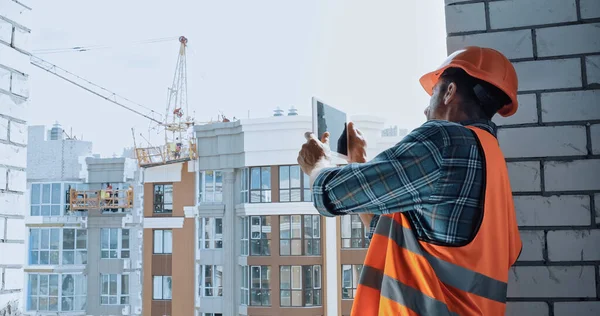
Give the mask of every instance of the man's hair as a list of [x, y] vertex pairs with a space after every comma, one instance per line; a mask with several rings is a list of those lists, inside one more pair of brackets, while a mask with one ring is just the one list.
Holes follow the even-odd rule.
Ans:
[[463, 102], [462, 106], [467, 115], [472, 119], [486, 119], [490, 120], [500, 108], [511, 103], [511, 99], [501, 90], [495, 86], [489, 83], [471, 76], [463, 70], [459, 68], [447, 68], [440, 77], [443, 89], [444, 91], [451, 82], [455, 82], [457, 89], [457, 94], [460, 95]]

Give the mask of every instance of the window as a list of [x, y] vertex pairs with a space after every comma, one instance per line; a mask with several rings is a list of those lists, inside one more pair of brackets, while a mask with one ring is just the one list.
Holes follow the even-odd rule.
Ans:
[[242, 234], [241, 239], [241, 255], [246, 256], [249, 254], [249, 226], [250, 222], [249, 221], [249, 217], [240, 217], [241, 229]]
[[250, 306], [271, 306], [271, 293], [270, 289], [271, 271], [271, 266], [250, 266]]
[[129, 246], [129, 229], [109, 228], [101, 228], [101, 259], [111, 259], [128, 258], [130, 257]]
[[172, 276], [153, 276], [153, 300], [171, 300], [172, 296]]
[[271, 216], [250, 216], [250, 256], [270, 256], [271, 223]]
[[173, 207], [173, 185], [169, 184], [154, 184], [154, 213], [172, 213]]
[[61, 200], [62, 194], [61, 183], [35, 183], [31, 185], [30, 196], [30, 206], [31, 204], [30, 212], [31, 216], [59, 216], [63, 214], [61, 210]]
[[87, 231], [83, 229], [63, 229], [62, 252], [62, 265], [81, 264], [87, 264]]
[[31, 228], [29, 238], [29, 265], [56, 265], [61, 264], [65, 265], [82, 264], [87, 264], [87, 231], [82, 229], [70, 229], [50, 228]]
[[280, 266], [280, 304], [282, 307], [297, 306], [321, 306], [322, 302], [321, 283], [321, 265], [310, 265], [308, 266]]
[[223, 266], [213, 265], [199, 265], [200, 282], [200, 286], [199, 290], [200, 296], [205, 297], [223, 296], [222, 280], [223, 272]]
[[127, 274], [120, 275], [116, 274], [101, 274], [101, 305], [122, 305], [129, 304], [129, 275]]
[[84, 310], [86, 305], [87, 285], [87, 280], [85, 275], [79, 274], [28, 274], [27, 311], [80, 311]]
[[260, 203], [271, 202], [271, 167], [253, 167], [250, 171], [250, 203]]
[[364, 227], [364, 226], [358, 214], [352, 214], [350, 215], [346, 215], [341, 217], [341, 230], [342, 248], [369, 248], [369, 241], [366, 237], [369, 227]]
[[200, 218], [199, 221], [198, 239], [199, 243], [199, 247], [202, 249], [218, 249], [223, 248], [223, 231], [222, 218]]
[[248, 203], [249, 201], [249, 168], [242, 168], [241, 171], [240, 180], [241, 184], [240, 189], [240, 203]]
[[280, 166], [279, 169], [280, 202], [289, 202], [312, 201], [312, 197], [309, 185], [309, 177], [302, 172], [299, 165], [294, 165], [292, 166]]
[[197, 315], [202, 316], [222, 316], [222, 313], [200, 313]]
[[361, 272], [363, 265], [342, 265], [342, 299], [352, 299], [355, 297], [358, 285]]
[[211, 203], [214, 202], [222, 202], [223, 196], [223, 173], [220, 171], [204, 171], [199, 173], [199, 202]]
[[60, 228], [39, 228], [39, 229], [30, 229], [30, 243], [29, 264], [34, 265], [59, 265], [60, 247]]
[[153, 244], [154, 251], [153, 249], [154, 254], [172, 254], [172, 230], [154, 230]]
[[242, 278], [241, 283], [241, 305], [248, 305], [249, 303], [249, 267], [247, 266], [242, 266], [241, 269], [241, 274]]
[[285, 216], [280, 216], [280, 255], [284, 256], [307, 255], [320, 255], [321, 251], [320, 238], [320, 215], [287, 215]]

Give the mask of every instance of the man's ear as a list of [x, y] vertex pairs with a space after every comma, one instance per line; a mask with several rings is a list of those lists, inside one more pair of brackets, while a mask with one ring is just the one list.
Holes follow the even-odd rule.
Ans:
[[445, 92], [444, 93], [443, 101], [445, 105], [447, 105], [451, 103], [456, 97], [457, 93], [456, 94], [457, 88], [456, 83], [452, 82], [448, 84]]

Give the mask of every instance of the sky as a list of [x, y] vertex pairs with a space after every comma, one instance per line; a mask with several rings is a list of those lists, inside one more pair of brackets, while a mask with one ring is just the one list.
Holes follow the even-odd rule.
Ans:
[[[33, 0], [33, 22], [30, 46], [33, 54], [107, 89], [160, 113], [166, 110], [167, 89], [172, 83], [179, 48], [178, 37], [182, 34], [189, 39], [187, 52], [188, 104], [197, 121], [215, 120], [219, 114], [245, 119], [271, 116], [276, 106], [286, 110], [294, 105], [301, 115], [310, 115], [311, 97], [315, 96], [351, 115], [368, 114], [385, 117], [388, 124], [411, 130], [424, 122], [423, 111], [430, 99], [417, 82], [420, 76], [440, 65], [446, 56], [444, 8], [438, 0], [401, 1], [393, 0], [297, 0], [293, 1], [267, 0], [243, 1], [163, 0]], [[93, 142], [94, 152], [105, 156], [120, 155], [124, 147], [133, 147], [132, 129], [154, 140], [158, 132], [149, 129], [150, 121], [32, 66], [30, 80], [30, 125], [51, 125], [58, 121], [69, 133]], [[65, 52], [48, 54], [47, 49], [77, 47], [102, 46], [85, 52]]]

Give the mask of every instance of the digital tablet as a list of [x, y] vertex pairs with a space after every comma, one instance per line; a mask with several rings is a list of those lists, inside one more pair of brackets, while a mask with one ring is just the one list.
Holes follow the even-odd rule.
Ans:
[[312, 109], [313, 113], [312, 117], [313, 133], [319, 140], [325, 132], [330, 132], [329, 142], [332, 156], [342, 159], [347, 162], [348, 158], [347, 121], [346, 113], [314, 97], [312, 99]]

